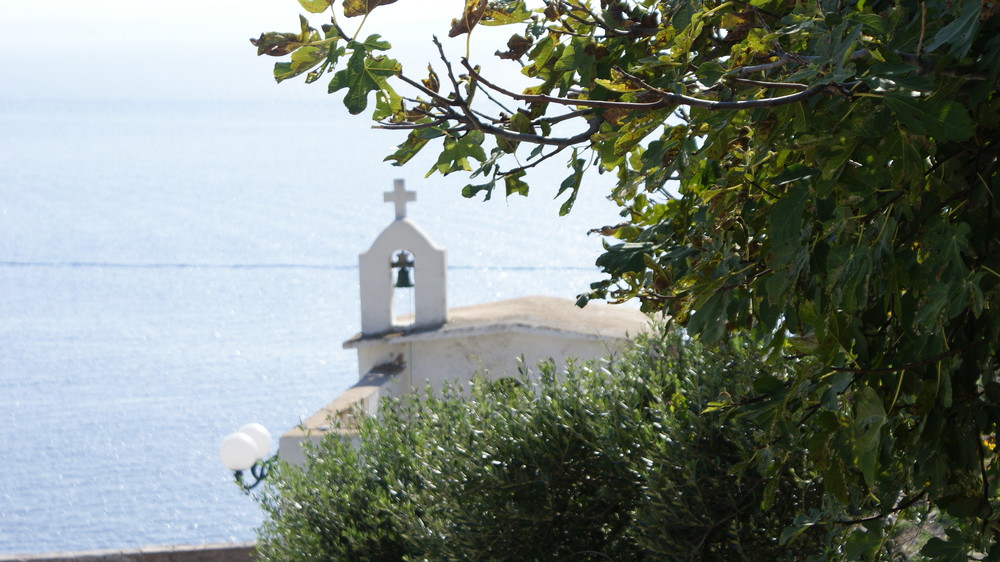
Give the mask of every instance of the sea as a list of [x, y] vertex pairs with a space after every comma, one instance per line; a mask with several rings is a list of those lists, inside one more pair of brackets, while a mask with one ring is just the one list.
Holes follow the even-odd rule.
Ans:
[[395, 216], [382, 197], [399, 177], [418, 195], [407, 214], [448, 251], [448, 300], [451, 307], [535, 294], [573, 298], [602, 276], [593, 263], [602, 250], [600, 238], [586, 231], [620, 220], [606, 198], [608, 177], [590, 173], [571, 215], [560, 218], [558, 190], [569, 154], [557, 156], [548, 168], [530, 171], [531, 196], [505, 198], [502, 185], [489, 201], [463, 199], [461, 174], [425, 176], [437, 157], [428, 153], [400, 169], [382, 161], [404, 137], [400, 133], [374, 130], [366, 118], [350, 116], [332, 100], [48, 100], [4, 100], [0, 115], [0, 555], [183, 544], [253, 541], [262, 516], [253, 498], [242, 494], [218, 459], [220, 440], [247, 422], [261, 422], [276, 438], [337, 396], [358, 378], [355, 354], [340, 345], [359, 330], [357, 258]]

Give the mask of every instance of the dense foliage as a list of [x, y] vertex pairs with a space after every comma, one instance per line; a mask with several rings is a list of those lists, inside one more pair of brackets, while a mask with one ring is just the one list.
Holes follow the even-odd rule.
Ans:
[[468, 559], [545, 560], [559, 559], [628, 560], [743, 559], [753, 554], [794, 561], [822, 553], [827, 534], [856, 549], [848, 539], [855, 526], [841, 523], [796, 534], [795, 514], [821, 507], [821, 486], [809, 477], [803, 452], [784, 465], [745, 461], [748, 452], [760, 449], [763, 432], [753, 421], [730, 424], [723, 413], [700, 414], [721, 393], [746, 393], [753, 377], [765, 368], [742, 339], [715, 353], [675, 333], [643, 341], [609, 363], [572, 365], [565, 376], [556, 377], [552, 365], [540, 365], [535, 385], [528, 380], [474, 381], [468, 393], [452, 387], [441, 396], [429, 393], [388, 404], [381, 419], [367, 419], [356, 444], [337, 436], [328, 436], [304, 469], [285, 466], [271, 482], [264, 503], [269, 517], [261, 531], [260, 552], [267, 560], [445, 560]]
[[[300, 32], [263, 34], [255, 42], [259, 53], [291, 57], [274, 68], [279, 81], [302, 73], [312, 82], [332, 71], [329, 91], [342, 93], [351, 114], [369, 110], [382, 127], [409, 131], [390, 161], [402, 165], [428, 146], [440, 153], [434, 172], [468, 171], [486, 181], [465, 187], [465, 195], [528, 194], [527, 173], [539, 162], [568, 155], [567, 176], [559, 189], [568, 212], [590, 173], [613, 173], [617, 184], [609, 195], [621, 208], [621, 222], [597, 229], [609, 242], [598, 264], [608, 276], [580, 298], [639, 299], [647, 310], [665, 310], [705, 343], [722, 341], [731, 330], [746, 329], [765, 345], [776, 369], [790, 357], [811, 356], [825, 367], [784, 380], [762, 376], [750, 393], [718, 401], [712, 408], [742, 407], [769, 435], [751, 455], [784, 460], [805, 444], [827, 497], [820, 511], [800, 514], [802, 525], [846, 519], [892, 520], [892, 514], [925, 498], [954, 520], [950, 535], [928, 542], [927, 555], [962, 558], [978, 553], [1000, 558], [998, 495], [1000, 468], [994, 446], [1000, 411], [998, 368], [1000, 266], [998, 202], [1000, 155], [1000, 5], [994, 0], [727, 0], [549, 0], [540, 2], [468, 0], [450, 35], [474, 34], [478, 25], [509, 25], [518, 31], [496, 53], [536, 82], [524, 91], [512, 91], [493, 81], [472, 61], [442, 61], [421, 80], [403, 70], [379, 35], [354, 40], [336, 17], [317, 31], [303, 18]], [[346, 16], [393, 9], [392, 2], [344, 0]], [[330, 0], [299, 0], [309, 13], [336, 12]]]

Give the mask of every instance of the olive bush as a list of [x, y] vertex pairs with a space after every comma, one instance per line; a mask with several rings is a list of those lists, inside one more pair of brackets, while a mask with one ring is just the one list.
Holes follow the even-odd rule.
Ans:
[[[849, 524], [804, 525], [792, 519], [821, 508], [823, 486], [815, 480], [806, 454], [772, 463], [751, 403], [762, 390], [749, 385], [766, 369], [747, 339], [731, 338], [723, 347], [709, 350], [678, 331], [662, 327], [605, 361], [570, 364], [562, 374], [549, 362], [523, 371], [519, 380], [477, 377], [465, 386], [425, 392], [383, 403], [380, 418], [365, 420], [356, 441], [330, 435], [313, 451], [305, 468], [281, 465], [259, 498], [268, 517], [259, 531], [258, 553], [268, 560], [442, 560], [493, 559], [544, 560], [741, 559], [754, 555], [793, 560], [847, 555], [850, 534], [860, 527]], [[746, 400], [744, 410], [712, 409], [720, 401]], [[891, 545], [879, 544], [865, 553], [889, 552]], [[787, 369], [808, 369], [810, 364], [791, 361]], [[771, 370], [769, 376], [780, 381], [792, 375]]]

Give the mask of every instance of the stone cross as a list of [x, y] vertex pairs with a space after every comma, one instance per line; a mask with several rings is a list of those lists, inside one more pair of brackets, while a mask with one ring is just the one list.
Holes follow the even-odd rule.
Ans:
[[416, 201], [416, 193], [411, 191], [406, 191], [404, 185], [404, 180], [397, 178], [394, 182], [394, 190], [389, 192], [384, 192], [384, 202], [394, 202], [396, 218], [398, 220], [406, 217], [406, 203]]

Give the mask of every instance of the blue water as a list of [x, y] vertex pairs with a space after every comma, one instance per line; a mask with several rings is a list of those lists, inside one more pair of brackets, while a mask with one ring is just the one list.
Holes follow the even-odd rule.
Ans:
[[459, 196], [462, 178], [422, 177], [432, 162], [425, 158], [401, 170], [380, 162], [400, 139], [319, 100], [286, 103], [39, 101], [5, 102], [0, 108], [0, 390], [0, 554], [252, 540], [261, 515], [252, 500], [239, 492], [217, 458], [220, 439], [246, 422], [259, 421], [279, 435], [331, 400], [358, 377], [354, 354], [340, 345], [359, 329], [357, 257], [394, 215], [381, 196], [398, 176], [419, 193], [409, 215], [449, 251], [449, 301], [453, 307], [532, 293], [573, 297], [599, 276], [593, 266], [601, 244], [585, 230], [617, 221], [597, 186], [586, 186], [575, 214], [557, 218], [558, 201], [551, 201], [561, 177], [551, 170], [539, 173], [535, 196], [526, 200], [466, 201]]

